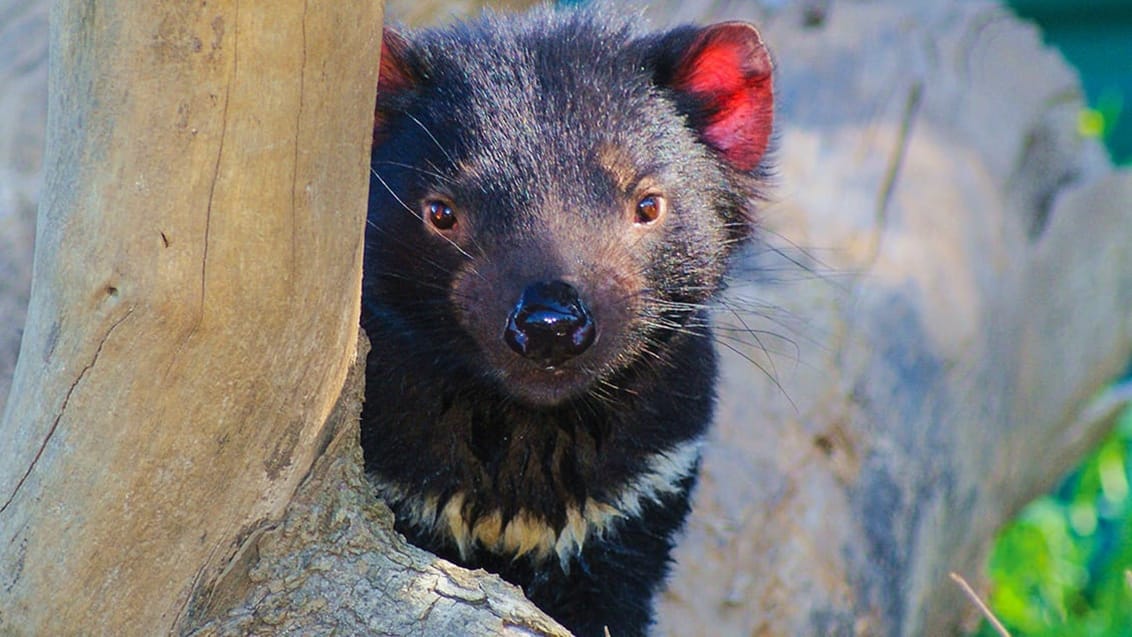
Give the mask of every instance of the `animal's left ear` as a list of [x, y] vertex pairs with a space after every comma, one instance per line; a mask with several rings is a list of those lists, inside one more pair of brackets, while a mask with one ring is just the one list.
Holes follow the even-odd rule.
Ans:
[[378, 144], [383, 140], [389, 120], [404, 100], [417, 90], [422, 81], [418, 68], [417, 56], [406, 39], [394, 29], [385, 26], [382, 38], [377, 96], [373, 131], [374, 145]]
[[651, 56], [657, 84], [671, 89], [676, 93], [678, 106], [705, 143], [714, 149], [733, 167], [741, 171], [750, 171], [757, 168], [767, 150], [773, 129], [773, 61], [755, 26], [744, 22], [725, 22], [701, 28], [687, 27], [675, 30], [654, 42]]

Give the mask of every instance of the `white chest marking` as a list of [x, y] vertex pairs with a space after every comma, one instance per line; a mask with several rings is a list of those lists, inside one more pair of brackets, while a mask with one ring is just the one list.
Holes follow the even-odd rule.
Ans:
[[581, 505], [566, 505], [566, 522], [560, 530], [542, 517], [522, 509], [504, 524], [501, 510], [495, 510], [471, 519], [465, 508], [467, 494], [460, 490], [442, 502], [437, 494], [418, 495], [405, 486], [383, 483], [377, 485], [380, 495], [391, 502], [400, 503], [402, 513], [413, 526], [429, 530], [454, 541], [462, 557], [469, 557], [477, 544], [496, 554], [518, 556], [532, 554], [539, 562], [554, 552], [565, 569], [570, 558], [580, 552], [588, 537], [616, 531], [617, 519], [638, 517], [646, 503], [659, 501], [662, 496], [679, 492], [680, 482], [692, 473], [700, 456], [702, 441], [698, 439], [679, 443], [666, 451], [653, 454], [646, 459], [646, 468], [604, 501], [589, 498]]

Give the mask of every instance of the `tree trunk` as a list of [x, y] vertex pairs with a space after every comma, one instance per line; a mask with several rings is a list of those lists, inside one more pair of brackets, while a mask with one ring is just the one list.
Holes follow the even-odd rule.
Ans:
[[63, 634], [91, 630], [113, 634], [160, 634], [180, 627], [193, 586], [213, 581], [249, 531], [280, 515], [320, 448], [325, 423], [355, 356], [369, 145], [382, 18], [380, 4], [367, 0], [310, 6], [305, 2], [126, 3], [62, 0], [53, 7], [44, 195], [40, 203], [32, 293], [20, 356], [0, 431], [5, 449], [0, 474], [0, 633]]

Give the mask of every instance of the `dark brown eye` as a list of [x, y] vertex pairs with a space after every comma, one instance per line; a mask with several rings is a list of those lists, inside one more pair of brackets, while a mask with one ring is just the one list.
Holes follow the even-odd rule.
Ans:
[[450, 204], [442, 200], [436, 199], [424, 201], [423, 210], [426, 219], [432, 226], [439, 230], [450, 230], [457, 224], [457, 217]]
[[636, 205], [635, 218], [635, 222], [639, 224], [648, 224], [657, 220], [664, 212], [666, 208], [666, 200], [661, 194], [648, 194], [640, 199]]

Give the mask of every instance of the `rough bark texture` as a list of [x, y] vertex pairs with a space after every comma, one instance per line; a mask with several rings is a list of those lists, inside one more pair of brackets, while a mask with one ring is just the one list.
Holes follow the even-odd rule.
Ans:
[[[1132, 175], [1111, 170], [1100, 149], [1074, 132], [1081, 94], [1073, 74], [1036, 34], [992, 3], [884, 2], [775, 2], [656, 2], [649, 11], [655, 25], [734, 18], [758, 21], [778, 59], [780, 95], [779, 184], [764, 215], [765, 241], [739, 269], [720, 321], [725, 365], [719, 418], [693, 515], [656, 633], [666, 635], [951, 635], [974, 612], [946, 576], [951, 569], [977, 581], [993, 531], [1025, 501], [1055, 481], [1107, 428], [1120, 397], [1096, 396], [1132, 355], [1132, 212]], [[351, 432], [357, 390], [345, 392], [337, 426], [257, 439], [257, 435], [299, 427], [296, 412], [325, 414], [338, 375], [318, 368], [317, 346], [344, 356], [349, 348], [314, 340], [325, 327], [300, 336], [301, 356], [278, 349], [293, 338], [264, 323], [269, 308], [254, 305], [238, 259], [207, 286], [231, 293], [200, 311], [200, 255], [195, 283], [152, 273], [165, 262], [145, 250], [105, 239], [98, 250], [78, 240], [108, 221], [79, 214], [62, 232], [50, 214], [47, 249], [36, 254], [40, 270], [68, 262], [74, 295], [34, 302], [23, 355], [44, 366], [43, 383], [18, 379], [12, 402], [61, 416], [52, 436], [28, 429], [47, 444], [14, 503], [39, 493], [47, 505], [29, 523], [41, 524], [63, 492], [85, 511], [49, 539], [8, 534], [21, 526], [9, 509], [0, 514], [0, 587], [26, 586], [27, 573], [68, 572], [80, 593], [55, 608], [55, 628], [102, 607], [132, 608], [138, 564], [167, 570], [146, 594], [192, 608], [183, 631], [204, 634], [359, 632], [383, 634], [557, 633], [561, 630], [517, 600], [509, 587], [429, 558], [388, 533], [389, 512], [368, 498]], [[152, 333], [182, 346], [175, 374], [117, 386], [102, 377], [163, 346]], [[87, 408], [114, 395], [126, 406], [138, 396], [161, 398], [140, 420]], [[204, 339], [231, 331], [243, 340], [231, 369], [206, 356]], [[24, 626], [32, 596], [0, 600], [0, 629]], [[34, 99], [33, 70], [3, 65], [0, 75], [30, 98], [0, 91], [3, 100]], [[0, 130], [0, 176], [20, 165], [14, 127]], [[196, 394], [226, 383], [261, 398], [235, 406]], [[146, 235], [168, 196], [152, 199], [151, 215], [120, 227], [123, 236]], [[49, 178], [45, 210], [59, 209], [62, 196], [94, 197]], [[295, 451], [279, 478], [266, 478], [277, 439]], [[422, 3], [393, 2], [390, 15], [428, 23]], [[61, 547], [53, 562], [9, 562], [20, 551], [32, 558], [46, 541]], [[112, 516], [121, 535], [86, 537], [91, 519]], [[273, 253], [290, 242], [270, 233], [241, 254]], [[313, 318], [320, 308], [303, 296], [282, 313]], [[62, 407], [50, 383], [69, 374], [75, 389]], [[89, 459], [75, 451], [99, 430], [102, 455]], [[320, 147], [290, 134], [271, 138], [306, 153]], [[99, 199], [126, 210], [125, 194], [104, 186]], [[300, 471], [332, 433], [337, 433], [310, 474]], [[296, 390], [304, 381], [325, 388], [322, 402]], [[306, 479], [283, 518], [274, 516], [303, 475]], [[212, 225], [208, 262], [226, 252]], [[262, 371], [276, 357], [299, 378]], [[60, 128], [77, 150], [91, 132]], [[44, 338], [60, 325], [53, 355], [45, 358]], [[182, 543], [169, 555], [150, 545], [171, 538]], [[209, 316], [189, 339], [182, 321]], [[291, 273], [313, 274], [330, 265], [308, 262]], [[74, 151], [75, 167], [106, 165]], [[165, 435], [182, 437], [175, 454], [159, 443]], [[124, 425], [115, 430], [88, 429], [110, 417]], [[260, 217], [290, 204], [263, 200]], [[477, 3], [433, 11], [444, 19]], [[333, 240], [310, 225], [310, 242]], [[204, 245], [199, 230], [182, 250]], [[137, 186], [119, 170], [112, 183]], [[35, 27], [35, 8], [17, 12]], [[182, 585], [197, 578], [192, 603]], [[82, 574], [108, 573], [100, 585]], [[64, 354], [79, 366], [59, 370]], [[175, 288], [142, 289], [149, 280]], [[154, 513], [152, 529], [136, 519]], [[15, 447], [20, 465], [31, 451]]]
[[327, 426], [333, 439], [295, 495], [282, 521], [251, 534], [217, 585], [193, 602], [192, 625], [201, 625], [190, 633], [198, 637], [221, 635], [334, 634], [355, 635], [461, 635], [564, 636], [570, 634], [526, 600], [519, 589], [493, 576], [470, 572], [409, 545], [392, 528], [392, 512], [374, 498], [363, 474], [357, 426], [361, 403], [365, 352], [361, 353]]
[[0, 480], [0, 633], [63, 634], [92, 630], [112, 634], [157, 634], [179, 626], [192, 588], [215, 578], [245, 533], [280, 514], [313, 461], [318, 437], [354, 358], [368, 160], [367, 130], [372, 119], [381, 10], [368, 0], [308, 10], [304, 2], [194, 4], [57, 1], [52, 11], [50, 96], [43, 193], [37, 227], [34, 282], [18, 364], [0, 431], [4, 452]]

